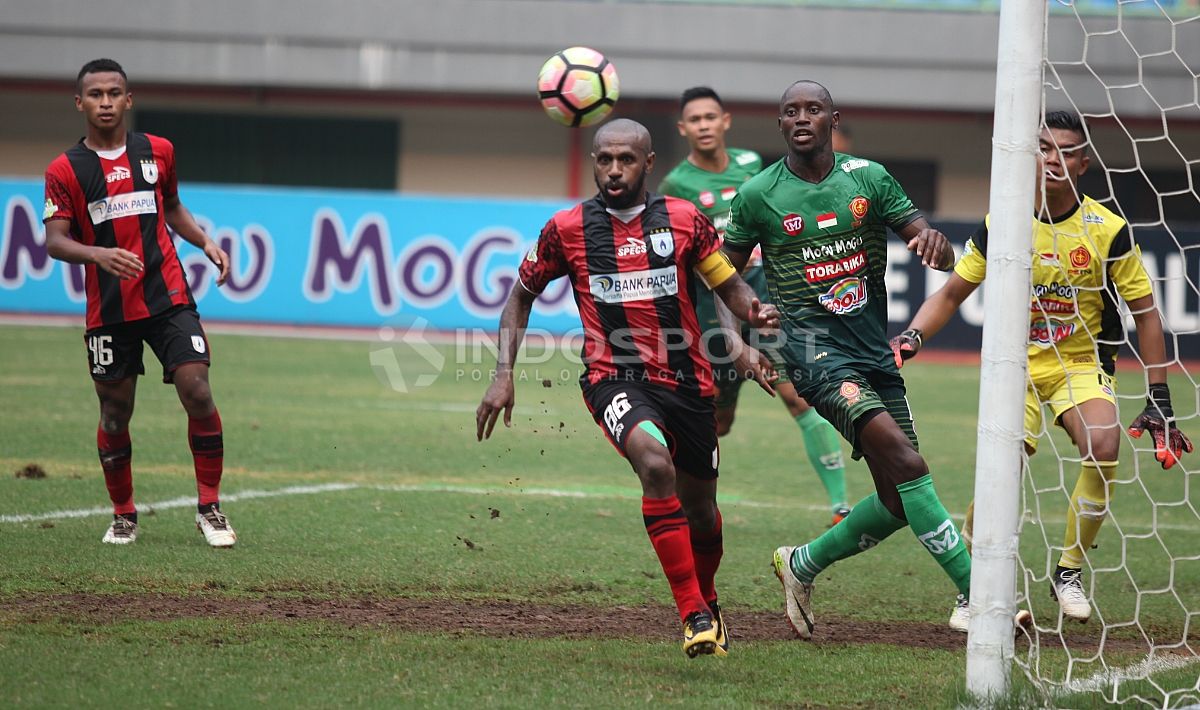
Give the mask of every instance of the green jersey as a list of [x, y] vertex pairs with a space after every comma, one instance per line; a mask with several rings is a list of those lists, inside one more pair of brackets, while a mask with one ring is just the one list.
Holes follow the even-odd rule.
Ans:
[[685, 199], [695, 204], [713, 223], [720, 235], [724, 234], [729, 217], [730, 206], [740, 186], [762, 169], [762, 158], [754, 151], [728, 148], [729, 164], [725, 171], [716, 173], [701, 169], [685, 159], [664, 178], [659, 187], [659, 193]]
[[921, 216], [895, 179], [880, 164], [835, 152], [833, 170], [819, 183], [806, 182], [791, 172], [783, 158], [744, 184], [733, 201], [724, 242], [733, 249], [748, 252], [760, 244], [772, 303], [780, 309], [790, 351], [803, 354], [810, 346], [818, 350], [835, 350], [870, 365], [895, 367], [887, 338], [887, 302], [884, 278], [887, 252], [887, 227], [897, 231]]

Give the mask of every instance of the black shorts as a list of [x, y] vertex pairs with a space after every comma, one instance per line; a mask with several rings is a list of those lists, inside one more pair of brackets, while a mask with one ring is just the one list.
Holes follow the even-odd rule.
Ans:
[[148, 318], [88, 330], [83, 338], [88, 351], [90, 369], [93, 380], [101, 382], [114, 382], [145, 373], [143, 362], [143, 342], [148, 343], [163, 367], [163, 383], [172, 383], [175, 369], [187, 363], [210, 363], [209, 346], [197, 312], [193, 306], [176, 306]]
[[719, 454], [713, 401], [711, 397], [687, 396], [655, 384], [613, 379], [583, 385], [583, 397], [596, 422], [616, 449], [625, 457], [625, 440], [641, 421], [651, 421], [664, 433], [674, 465], [678, 470], [699, 479], [715, 479], [718, 475]]

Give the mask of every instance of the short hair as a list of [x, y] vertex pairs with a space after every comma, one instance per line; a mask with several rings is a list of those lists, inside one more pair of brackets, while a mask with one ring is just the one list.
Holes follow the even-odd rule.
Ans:
[[106, 58], [98, 58], [90, 61], [84, 64], [77, 75], [76, 90], [79, 93], [82, 89], [82, 81], [85, 76], [92, 73], [113, 72], [120, 74], [127, 84], [128, 80], [126, 73], [120, 64], [114, 60]]
[[593, 136], [593, 151], [598, 150], [602, 140], [610, 134], [615, 134], [629, 137], [636, 146], [643, 149], [647, 156], [653, 151], [651, 135], [644, 125], [634, 120], [623, 118], [616, 118], [600, 126]]
[[821, 93], [821, 97], [829, 104], [831, 111], [836, 109], [831, 93], [825, 86], [816, 81], [807, 79], [801, 79], [794, 82], [787, 87], [779, 99], [781, 108], [784, 100], [794, 87], [805, 84], [817, 87]]
[[1090, 141], [1090, 138], [1086, 121], [1080, 114], [1072, 111], [1060, 111], [1046, 112], [1044, 124], [1047, 128], [1052, 129], [1069, 130], [1078, 134], [1085, 142]]
[[723, 110], [724, 106], [723, 102], [715, 90], [710, 87], [704, 86], [697, 86], [685, 90], [681, 95], [679, 107], [681, 113], [688, 103], [698, 99], [713, 99]]

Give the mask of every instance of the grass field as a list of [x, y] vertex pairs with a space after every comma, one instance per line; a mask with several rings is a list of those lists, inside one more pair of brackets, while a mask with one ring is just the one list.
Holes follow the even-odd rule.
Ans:
[[[668, 589], [641, 525], [636, 479], [589, 419], [575, 384], [556, 375], [566, 362], [547, 362], [518, 382], [514, 427], [476, 444], [473, 413], [485, 385], [449, 370], [431, 386], [401, 394], [388, 387], [369, 363], [378, 343], [213, 335], [213, 387], [225, 426], [224, 508], [240, 535], [235, 550], [209, 550], [192, 524], [194, 487], [184, 416], [172, 389], [157, 383], [157, 363], [149, 356], [131, 429], [142, 538], [125, 548], [99, 544], [110, 516], [95, 452], [96, 411], [79, 330], [9, 326], [0, 334], [0, 705], [26, 707], [124, 704], [205, 706], [290, 705], [546, 706], [751, 705], [794, 707], [949, 707], [959, 701], [964, 675], [965, 638], [945, 629], [954, 588], [907, 531], [823, 574], [816, 591], [818, 634], [814, 643], [790, 639], [769, 558], [774, 546], [810, 539], [829, 522], [823, 493], [803, 454], [798, 431], [781, 406], [747, 388], [733, 433], [722, 441], [721, 501], [725, 519], [725, 557], [717, 582], [735, 641], [729, 657], [689, 660], [682, 655]], [[1137, 696], [1157, 705], [1200, 701], [1194, 654], [1200, 617], [1200, 532], [1192, 474], [1159, 471], [1144, 452], [1139, 480], [1125, 448], [1114, 524], [1105, 525], [1094, 558], [1097, 608], [1111, 627], [1103, 640], [1099, 623], [1059, 630], [1044, 577], [1056, 558], [1044, 546], [1061, 542], [1066, 497], [1057, 482], [1073, 486], [1076, 464], [1059, 465], [1044, 442], [1025, 507], [1042, 509], [1043, 525], [1027, 524], [1022, 540], [1030, 604], [1039, 625], [1037, 657], [1019, 640], [1017, 653], [1051, 679], [1077, 681], [1048, 701], [1060, 707], [1092, 707]], [[924, 452], [948, 509], [960, 516], [971, 498], [978, 375], [975, 367], [921, 364], [905, 368]], [[1145, 660], [1148, 639], [1174, 650], [1149, 681], [1103, 682], [1098, 674]], [[847, 471], [852, 500], [870, 491], [866, 468], [853, 462]], [[1181, 416], [1195, 413], [1189, 382], [1172, 380]], [[1018, 670], [1014, 705], [1040, 701]], [[48, 471], [42, 480], [17, 479], [12, 473], [33, 462]], [[406, 373], [422, 367], [413, 354], [396, 350]], [[1184, 428], [1200, 440], [1195, 417]]]

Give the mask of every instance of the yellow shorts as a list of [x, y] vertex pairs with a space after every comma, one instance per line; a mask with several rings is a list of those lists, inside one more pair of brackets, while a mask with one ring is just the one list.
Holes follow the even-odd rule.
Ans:
[[1060, 424], [1059, 419], [1063, 413], [1087, 401], [1101, 398], [1116, 405], [1114, 378], [1101, 370], [1094, 370], [1067, 372], [1059, 368], [1039, 371], [1031, 365], [1031, 385], [1027, 390], [1024, 425], [1026, 435], [1025, 442], [1030, 449], [1036, 450], [1038, 440], [1045, 432], [1042, 405], [1049, 405], [1055, 424]]

